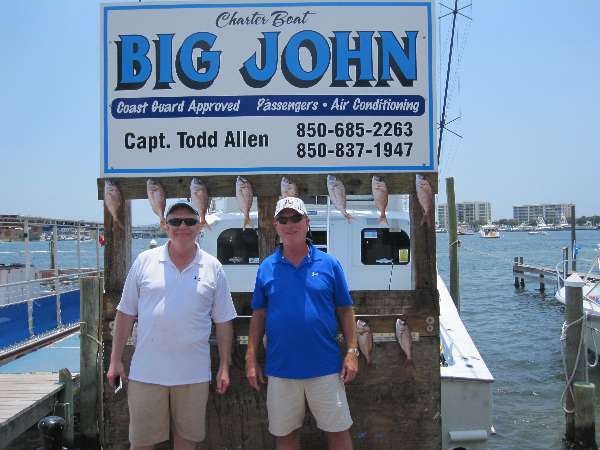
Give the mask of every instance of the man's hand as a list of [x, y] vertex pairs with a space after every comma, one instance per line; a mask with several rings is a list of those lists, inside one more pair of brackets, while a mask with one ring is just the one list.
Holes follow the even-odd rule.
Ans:
[[228, 389], [230, 385], [229, 368], [227, 364], [225, 365], [221, 365], [219, 368], [216, 379], [216, 392], [219, 394], [224, 394]]
[[262, 369], [258, 364], [255, 358], [248, 358], [246, 361], [246, 376], [250, 384], [255, 390], [260, 391], [260, 384], [265, 384]]
[[344, 359], [343, 364], [342, 370], [340, 376], [344, 384], [351, 382], [355, 378], [358, 371], [358, 357], [353, 353], [347, 353]]
[[124, 384], [128, 381], [124, 368], [122, 361], [115, 362], [111, 361], [107, 374], [107, 378], [110, 386], [115, 388], [115, 378], [120, 377]]

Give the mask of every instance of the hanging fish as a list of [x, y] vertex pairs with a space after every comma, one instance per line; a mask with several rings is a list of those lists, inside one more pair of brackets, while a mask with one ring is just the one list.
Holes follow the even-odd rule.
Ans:
[[429, 214], [433, 207], [434, 199], [433, 191], [429, 182], [424, 176], [417, 174], [416, 177], [416, 191], [417, 197], [421, 206], [423, 210], [423, 217], [421, 221], [421, 225], [428, 223], [429, 225]]
[[286, 197], [299, 197], [299, 190], [297, 184], [293, 181], [287, 177], [283, 176], [281, 180], [281, 196], [285, 198]]
[[249, 214], [253, 201], [253, 189], [249, 181], [242, 177], [238, 175], [236, 182], [236, 196], [240, 211], [244, 214], [243, 229], [246, 229], [247, 225], [248, 227], [253, 228], [253, 224]]
[[161, 183], [153, 179], [149, 178], [147, 181], [147, 196], [153, 211], [160, 219], [161, 225], [165, 224], [164, 223], [164, 214], [166, 207], [166, 191]]
[[373, 342], [373, 335], [367, 323], [360, 319], [358, 319], [356, 325], [357, 336], [359, 348], [361, 352], [365, 358], [368, 366], [372, 366], [372, 353], [374, 345]]
[[405, 365], [408, 365], [414, 367], [414, 364], [412, 358], [412, 340], [409, 326], [405, 321], [401, 319], [397, 319], [395, 327], [395, 333], [396, 339], [406, 356]]
[[208, 194], [208, 190], [205, 184], [202, 180], [197, 177], [193, 177], [190, 186], [190, 195], [192, 203], [199, 213], [200, 224], [202, 227], [206, 227], [210, 229], [209, 225], [206, 221], [206, 214], [208, 210], [210, 203]]
[[124, 230], [124, 226], [119, 220], [118, 216], [119, 210], [123, 204], [122, 195], [117, 185], [111, 180], [107, 178], [104, 183], [104, 203], [107, 209], [111, 215], [113, 219], [113, 230], [115, 225], [122, 230]]
[[331, 200], [333, 204], [342, 214], [349, 222], [353, 218], [346, 210], [346, 194], [344, 185], [342, 181], [333, 175], [327, 175], [327, 186], [329, 195]]
[[388, 225], [387, 217], [386, 216], [386, 212], [388, 201], [388, 189], [383, 176], [375, 175], [372, 178], [372, 195], [373, 195], [375, 204], [379, 212], [380, 216], [377, 223]]

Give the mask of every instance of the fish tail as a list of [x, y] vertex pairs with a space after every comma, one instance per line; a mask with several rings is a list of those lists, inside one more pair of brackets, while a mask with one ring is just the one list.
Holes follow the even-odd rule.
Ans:
[[406, 368], [415, 369], [415, 366], [413, 361], [412, 358], [410, 359], [406, 359], [404, 362], [403, 366]]
[[250, 228], [254, 228], [253, 225], [252, 221], [249, 215], [248, 215], [244, 217], [243, 227], [241, 227], [245, 230], [247, 226]]
[[347, 220], [349, 223], [353, 220], [353, 216], [349, 213], [346, 211], [345, 210], [343, 214], [344, 216]]
[[209, 230], [211, 230], [212, 229], [204, 217], [199, 223], [201, 225], [202, 229], [207, 228]]
[[378, 223], [381, 224], [389, 225], [385, 213], [385, 211], [380, 217], [378, 220]]

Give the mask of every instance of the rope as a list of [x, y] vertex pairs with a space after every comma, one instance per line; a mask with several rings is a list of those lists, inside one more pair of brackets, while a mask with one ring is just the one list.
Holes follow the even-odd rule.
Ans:
[[99, 346], [101, 347], [102, 343], [95, 337], [87, 333], [87, 323], [85, 322], [79, 322], [80, 328], [80, 335], [86, 337], [94, 342]]
[[449, 243], [449, 247], [455, 246], [456, 244], [459, 249], [461, 246], [461, 241], [458, 239], [453, 242]]
[[[562, 328], [560, 340], [561, 340], [561, 349], [566, 385], [562, 393], [560, 401], [561, 401], [561, 405], [565, 413], [572, 414], [576, 411], [567, 409], [565, 395], [567, 391], [571, 394], [571, 398], [574, 399], [574, 394], [572, 388], [572, 384], [577, 368], [582, 346], [585, 328], [587, 324], [587, 317], [585, 314], [571, 323], [564, 322]], [[568, 374], [567, 369], [565, 348], [566, 332], [570, 327], [581, 322], [584, 324], [582, 332], [580, 334], [580, 340], [574, 366], [571, 375]], [[586, 382], [587, 380], [587, 370], [586, 372]], [[587, 356], [586, 358], [586, 364], [587, 362]]]

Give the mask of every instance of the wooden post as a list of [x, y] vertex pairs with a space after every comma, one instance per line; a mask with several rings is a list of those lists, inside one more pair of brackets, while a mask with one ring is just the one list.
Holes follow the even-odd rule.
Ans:
[[569, 274], [568, 269], [568, 264], [569, 254], [568, 247], [563, 247], [562, 250], [562, 259], [563, 263], [562, 268], [562, 280], [561, 280], [559, 288], [564, 286], [564, 283], [566, 279], [567, 279]]
[[571, 205], [571, 244], [572, 266], [572, 272], [575, 273], [577, 269], [576, 268], [576, 253], [575, 249], [576, 243], [576, 222], [575, 209], [575, 205]]
[[595, 409], [594, 405], [595, 393], [595, 387], [594, 383], [576, 382], [573, 385], [575, 404], [575, 441], [579, 448], [598, 450], [598, 448], [595, 437]]
[[545, 291], [545, 278], [544, 274], [540, 274], [539, 281], [539, 289], [541, 293], [544, 293]]
[[[109, 367], [112, 344], [111, 326], [116, 314], [116, 307], [120, 299], [124, 283], [131, 264], [131, 244], [132, 240], [131, 231], [131, 201], [127, 199], [119, 210], [119, 220], [125, 229], [114, 226], [112, 217], [105, 208], [104, 221], [104, 236], [105, 240], [104, 255], [104, 291], [101, 310], [102, 320], [101, 340], [102, 344], [102, 357], [100, 362], [101, 366], [97, 373], [99, 398], [102, 398], [102, 404], [99, 409], [100, 422], [99, 427], [101, 446], [105, 448], [115, 448], [115, 443], [128, 442], [128, 414], [125, 396], [113, 396], [113, 389], [108, 386], [105, 374], [105, 370]], [[131, 346], [126, 346], [123, 355], [123, 363], [128, 370], [132, 354]]]
[[274, 219], [275, 208], [278, 198], [277, 196], [257, 196], [258, 218], [258, 225], [259, 231], [258, 235], [259, 241], [259, 258], [261, 262], [263, 260], [275, 250], [277, 236], [274, 225]]
[[80, 423], [82, 444], [83, 448], [98, 448], [98, 430], [97, 415], [98, 382], [97, 378], [98, 372], [97, 362], [100, 349], [99, 342], [100, 303], [101, 294], [100, 287], [100, 277], [82, 277], [80, 281], [81, 289], [80, 313], [81, 317], [80, 358]]
[[455, 203], [454, 180], [451, 176], [450, 178], [446, 178], [446, 188], [448, 212], [448, 220], [449, 251], [450, 265], [450, 294], [459, 313], [460, 313], [460, 289], [458, 251], [458, 246], [459, 244], [457, 232], [456, 207]]
[[[517, 269], [515, 269], [513, 270], [514, 274], [514, 286], [515, 288], [519, 288], [519, 273]], [[518, 257], [514, 257], [513, 262], [513, 266], [518, 266], [519, 262], [519, 258]]]
[[[525, 282], [524, 273], [522, 270], [520, 273], [520, 287], [523, 288], [525, 287]], [[523, 258], [521, 255], [519, 258], [519, 265], [523, 265]]]
[[56, 406], [55, 413], [60, 416], [65, 420], [65, 427], [63, 432], [64, 442], [68, 447], [72, 447], [74, 444], [74, 384], [72, 375], [68, 369], [64, 368], [59, 370], [59, 382], [63, 385], [63, 389], [59, 395], [59, 402]]
[[[567, 324], [572, 324], [566, 330], [566, 347], [565, 349], [566, 371], [568, 377], [572, 377], [571, 384], [577, 381], [583, 381], [586, 368], [586, 357], [585, 346], [580, 349], [581, 342], [581, 334], [583, 330], [581, 319], [583, 315], [583, 298], [582, 289], [585, 284], [578, 275], [572, 274], [565, 282], [565, 292], [566, 320]], [[574, 399], [571, 394], [571, 389], [568, 389], [566, 397], [566, 431], [565, 438], [567, 442], [575, 442], [575, 417], [574, 410], [575, 408]]]

